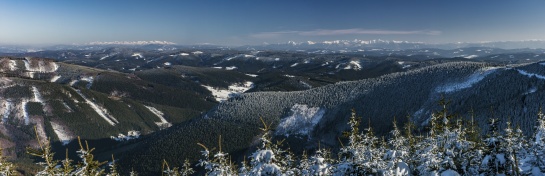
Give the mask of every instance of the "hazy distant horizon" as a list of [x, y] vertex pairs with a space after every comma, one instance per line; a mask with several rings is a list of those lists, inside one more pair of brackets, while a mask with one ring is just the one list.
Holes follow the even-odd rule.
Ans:
[[191, 45], [207, 43], [225, 46], [256, 45], [267, 43], [283, 43], [290, 40], [300, 41], [351, 40], [358, 39], [367, 40], [376, 39], [410, 41], [432, 43], [480, 42], [485, 41], [517, 41], [535, 39], [544, 39], [545, 24], [542, 19], [545, 13], [542, 9], [545, 5], [545, 1], [433, 1], [429, 0], [417, 1], [347, 1], [343, 2], [333, 1], [247, 1], [243, 0], [229, 1], [130, 1], [126, 0], [114, 1], [75, 1], [61, 0], [57, 1], [22, 0], [18, 1], [0, 1], [0, 20], [3, 26], [0, 30], [0, 45], [35, 45], [84, 44], [92, 42], [131, 41], [168, 41], [183, 45]]

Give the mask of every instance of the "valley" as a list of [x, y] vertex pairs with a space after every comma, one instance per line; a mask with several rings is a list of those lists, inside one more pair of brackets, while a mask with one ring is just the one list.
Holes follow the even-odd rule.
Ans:
[[[538, 49], [506, 49], [475, 47], [450, 50], [436, 49], [399, 50], [381, 49], [367, 49], [363, 51], [342, 51], [316, 53], [312, 50], [272, 50], [209, 48], [178, 48], [174, 45], [136, 46], [129, 47], [120, 45], [96, 49], [61, 49], [32, 52], [2, 53], [1, 65], [0, 96], [2, 118], [0, 139], [4, 154], [25, 163], [25, 169], [32, 170], [31, 157], [25, 153], [27, 146], [38, 147], [34, 127], [39, 138], [44, 139], [50, 138], [56, 153], [78, 150], [77, 137], [87, 141], [96, 149], [95, 153], [97, 160], [109, 160], [112, 154], [119, 158], [119, 167], [124, 172], [137, 168], [139, 173], [148, 174], [160, 172], [162, 160], [180, 164], [186, 159], [195, 162], [201, 157], [198, 143], [215, 147], [218, 135], [223, 137], [223, 151], [230, 153], [232, 161], [241, 162], [255, 150], [262, 125], [261, 118], [274, 127], [273, 140], [284, 140], [293, 152], [298, 155], [305, 151], [314, 151], [324, 147], [336, 152], [341, 148], [340, 137], [350, 128], [348, 124], [352, 109], [363, 118], [360, 127], [373, 126], [376, 136], [389, 136], [394, 118], [399, 124], [414, 123], [416, 133], [427, 133], [433, 113], [442, 108], [436, 103], [443, 99], [449, 100], [448, 109], [460, 119], [473, 118], [483, 132], [488, 130], [487, 123], [490, 116], [519, 125], [525, 136], [533, 135], [537, 112], [544, 104], [539, 100], [544, 97], [545, 67], [541, 62], [545, 57], [545, 51]], [[77, 158], [74, 152], [68, 157]]]

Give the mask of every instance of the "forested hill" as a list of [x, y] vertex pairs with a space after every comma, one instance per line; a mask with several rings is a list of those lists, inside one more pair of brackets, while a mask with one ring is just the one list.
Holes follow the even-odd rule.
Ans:
[[[199, 149], [196, 142], [212, 145], [217, 143], [216, 136], [220, 135], [224, 136], [224, 149], [232, 154], [234, 159], [247, 154], [248, 147], [255, 144], [255, 135], [259, 133], [260, 122], [259, 118], [263, 117], [267, 122], [272, 122], [277, 137], [288, 136], [289, 141], [292, 148], [313, 149], [320, 142], [322, 146], [339, 147], [338, 138], [346, 130], [350, 109], [354, 108], [364, 118], [360, 126], [368, 126], [370, 122], [377, 134], [384, 135], [391, 130], [392, 122], [396, 116], [399, 123], [407, 122], [405, 116], [411, 116], [421, 129], [425, 130], [432, 112], [440, 108], [436, 103], [443, 97], [449, 101], [448, 105], [451, 112], [461, 118], [470, 118], [472, 113], [477, 121], [486, 131], [486, 123], [491, 116], [506, 121], [509, 117], [514, 124], [518, 124], [527, 134], [531, 134], [535, 121], [535, 115], [542, 104], [539, 97], [544, 97], [544, 85], [545, 65], [538, 63], [523, 65], [495, 65], [478, 62], [450, 62], [431, 66], [401, 73], [396, 73], [370, 79], [338, 83], [304, 91], [288, 92], [259, 92], [243, 94], [220, 104], [201, 118], [180, 125], [152, 137], [146, 142], [148, 146], [139, 151], [128, 159], [131, 167], [138, 167], [149, 164], [153, 165], [153, 159], [142, 160], [141, 156], [149, 156], [180, 162], [182, 158], [197, 159]], [[179, 151], [163, 150], [166, 148], [173, 149]]]

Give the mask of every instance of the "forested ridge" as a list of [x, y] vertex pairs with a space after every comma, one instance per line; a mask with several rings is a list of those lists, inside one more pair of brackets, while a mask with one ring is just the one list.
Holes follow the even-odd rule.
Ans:
[[[387, 136], [376, 136], [371, 125], [360, 130], [360, 122], [366, 119], [356, 115], [353, 110], [347, 124], [351, 127], [338, 139], [342, 146], [335, 154], [325, 146], [296, 156], [282, 141], [273, 138], [272, 125], [261, 118], [261, 135], [256, 150], [241, 163], [232, 162], [230, 155], [223, 150], [221, 134], [218, 138], [217, 145], [212, 149], [201, 143], [194, 143], [202, 148], [200, 160], [194, 161], [185, 160], [179, 167], [164, 160], [160, 163], [162, 174], [171, 175], [357, 175], [541, 175], [545, 173], [545, 115], [540, 111], [537, 115], [537, 121], [533, 135], [526, 137], [519, 126], [506, 121], [506, 128], [500, 128], [498, 119], [489, 117], [488, 129], [484, 135], [473, 120], [465, 121], [451, 113], [447, 108], [449, 101], [442, 99], [438, 103], [442, 108], [432, 114], [427, 133], [416, 133], [415, 125], [409, 122], [399, 127], [397, 120], [392, 121], [393, 129]], [[116, 160], [113, 155], [111, 162], [101, 162], [94, 159], [93, 150], [86, 142], [79, 140], [80, 148], [77, 152], [81, 161], [73, 161], [69, 159], [59, 160], [54, 159], [49, 140], [41, 139], [40, 148], [28, 148], [27, 153], [37, 157], [37, 164], [43, 167], [36, 175], [138, 175], [136, 171], [120, 174]], [[4, 157], [0, 157], [0, 175], [16, 175], [16, 167]]]

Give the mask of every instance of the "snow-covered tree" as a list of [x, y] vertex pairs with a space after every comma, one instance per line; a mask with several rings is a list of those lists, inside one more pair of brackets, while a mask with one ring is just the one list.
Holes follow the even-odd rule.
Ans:
[[80, 146], [80, 150], [77, 151], [79, 157], [81, 158], [82, 162], [77, 164], [76, 170], [72, 173], [69, 175], [80, 175], [84, 176], [89, 175], [101, 175], [105, 172], [103, 171], [105, 170], [100, 167], [103, 165], [108, 162], [100, 162], [96, 160], [94, 160], [94, 156], [95, 155], [91, 154], [95, 149], [94, 148], [90, 148], [86, 140], [85, 143], [85, 148], [83, 145], [80, 138], [78, 136], [78, 142]]
[[309, 162], [308, 162], [310, 165], [308, 175], [319, 176], [331, 175], [333, 172], [331, 161], [329, 154], [329, 152], [323, 149], [318, 149], [314, 155], [309, 158]]
[[498, 127], [499, 121], [494, 118], [490, 118], [489, 123], [489, 129], [488, 136], [483, 140], [486, 146], [484, 152], [484, 158], [482, 159], [481, 170], [481, 174], [489, 175], [506, 174], [508, 167], [506, 156], [507, 150], [501, 146], [504, 141], [503, 136], [500, 135]]
[[394, 176], [408, 175], [410, 172], [409, 164], [407, 162], [409, 155], [409, 142], [406, 137], [401, 134], [401, 132], [397, 126], [397, 123], [394, 117], [393, 126], [393, 130], [390, 132], [391, 136], [388, 143], [391, 147], [389, 150], [388, 148], [384, 156], [383, 160], [387, 162], [387, 167], [384, 172], [384, 175], [396, 175]]
[[44, 169], [38, 172], [36, 175], [54, 175], [59, 172], [59, 168], [56, 167], [58, 162], [58, 161], [53, 158], [54, 154], [51, 147], [49, 138], [47, 139], [42, 143], [39, 137], [36, 126], [34, 126], [35, 136], [36, 134], [38, 144], [40, 148], [39, 149], [35, 149], [30, 147], [27, 147], [27, 152], [28, 154], [42, 158], [45, 161], [36, 163], [44, 168]]
[[354, 110], [349, 120], [349, 124], [352, 130], [345, 135], [349, 137], [349, 144], [346, 146], [341, 148], [339, 154], [340, 160], [335, 169], [335, 175], [375, 175], [383, 172], [387, 165], [383, 160], [384, 150], [377, 148], [379, 143], [378, 139], [374, 134], [370, 123], [364, 134], [359, 134], [359, 117], [358, 119]]
[[530, 145], [530, 154], [529, 159], [532, 164], [532, 174], [545, 174], [545, 116], [542, 111], [541, 108], [538, 113], [537, 123], [535, 127], [534, 135]]
[[200, 160], [199, 161], [198, 166], [203, 166], [206, 171], [206, 175], [213, 176], [219, 176], [236, 175], [237, 173], [236, 169], [235, 168], [229, 160], [227, 156], [228, 155], [227, 153], [223, 153], [221, 145], [221, 135], [219, 138], [219, 148], [218, 153], [214, 154], [212, 158], [210, 156], [210, 151], [205, 145], [198, 143], [204, 150], [200, 153], [202, 154], [204, 158]]
[[271, 124], [266, 124], [261, 117], [261, 121], [264, 127], [260, 129], [264, 132], [260, 139], [261, 140], [261, 144], [256, 151], [252, 154], [250, 163], [252, 168], [251, 175], [281, 175], [283, 170], [285, 170], [279, 160], [284, 151], [275, 143], [272, 142], [271, 129], [270, 131]]

